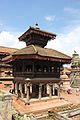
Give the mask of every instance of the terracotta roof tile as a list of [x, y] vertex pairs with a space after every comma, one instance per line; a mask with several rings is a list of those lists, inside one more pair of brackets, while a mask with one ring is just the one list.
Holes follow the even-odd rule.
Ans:
[[43, 48], [38, 46], [32, 45], [30, 45], [22, 49], [18, 50], [10, 55], [11, 56], [8, 56], [4, 58], [3, 59], [2, 61], [9, 63], [9, 62], [14, 61], [16, 60], [14, 59], [26, 59], [30, 57], [34, 58], [35, 60], [35, 58], [38, 59], [43, 59], [52, 61], [56, 61], [63, 62], [67, 64], [68, 62], [68, 65], [71, 61], [71, 57], [62, 53], [57, 51], [53, 49]]
[[71, 57], [69, 57], [69, 56], [57, 51], [53, 49], [43, 48], [38, 46], [30, 45], [29, 46], [15, 52], [12, 54], [17, 56], [20, 55], [35, 55], [33, 54], [38, 55], [48, 57], [60, 58], [65, 59], [71, 59]]
[[11, 53], [16, 51], [19, 50], [15, 48], [3, 47], [5, 46], [0, 46], [0, 54], [11, 54]]

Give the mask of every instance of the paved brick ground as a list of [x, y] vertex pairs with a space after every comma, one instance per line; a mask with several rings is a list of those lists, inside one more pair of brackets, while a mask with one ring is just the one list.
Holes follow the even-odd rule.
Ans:
[[[41, 101], [33, 102], [30, 103], [30, 105], [26, 104], [26, 106], [24, 101], [23, 103], [23, 101], [19, 99], [17, 101], [17, 98], [13, 97], [13, 104], [15, 108], [19, 111], [23, 113], [33, 113], [35, 114], [39, 113], [44, 112], [54, 107], [68, 104], [72, 103], [75, 104], [79, 104], [80, 102], [80, 92], [76, 92], [76, 89], [72, 89], [72, 94], [68, 94], [67, 92], [63, 92], [59, 95], [63, 98], [65, 98], [61, 100], [57, 98], [54, 98], [50, 100], [50, 99], [45, 100], [45, 99]], [[11, 88], [4, 88], [3, 84], [2, 86], [1, 84], [0, 87], [1, 89], [9, 91]]]
[[50, 100], [48, 99], [49, 100], [44, 100], [36, 102], [31, 102], [30, 105], [26, 104], [25, 106], [25, 104], [22, 100], [18, 99], [18, 101], [15, 96], [13, 99], [13, 104], [17, 110], [23, 113], [28, 113], [39, 114], [39, 113], [48, 111], [48, 110], [58, 106], [69, 104], [71, 103], [62, 99], [63, 100], [61, 100], [57, 98], [55, 100], [54, 98]]
[[13, 97], [13, 106], [19, 111], [23, 113], [30, 113], [37, 114], [48, 111], [48, 110], [58, 106], [60, 106], [73, 103], [74, 104], [79, 104], [80, 102], [80, 92], [76, 92], [76, 91], [75, 89], [72, 90], [72, 94], [68, 94], [67, 92], [63, 92], [61, 93], [61, 97], [65, 99], [61, 99], [61, 100], [58, 98], [54, 98], [54, 96], [51, 100], [49, 99], [46, 100], [44, 99], [41, 101], [34, 102], [32, 101], [29, 106], [27, 103], [26, 106], [24, 101], [23, 103], [23, 101], [19, 99], [18, 98], [18, 101], [16, 97]]
[[62, 92], [61, 95], [63, 98], [66, 98], [64, 99], [74, 104], [79, 104], [80, 102], [80, 91], [78, 92], [76, 92], [76, 88], [74, 89], [72, 89], [72, 94], [68, 94], [67, 92]]

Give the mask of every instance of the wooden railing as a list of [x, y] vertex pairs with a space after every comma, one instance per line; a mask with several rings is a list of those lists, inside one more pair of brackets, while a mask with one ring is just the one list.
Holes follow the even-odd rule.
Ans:
[[36, 78], [38, 77], [43, 78], [41, 77], [46, 78], [50, 78], [48, 77], [53, 78], [54, 77], [55, 78], [59, 78], [60, 76], [60, 74], [59, 73], [55, 73], [43, 72], [17, 72], [13, 73], [13, 76], [16, 77], [18, 76], [19, 77], [25, 77], [23, 76], [28, 77], [36, 77]]

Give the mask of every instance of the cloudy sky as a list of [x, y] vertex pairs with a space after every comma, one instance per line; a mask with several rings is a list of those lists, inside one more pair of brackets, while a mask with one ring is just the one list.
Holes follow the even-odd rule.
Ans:
[[79, 54], [80, 52], [80, 0], [0, 0], [0, 46], [3, 46], [15, 48], [21, 48], [25, 47], [25, 43], [23, 42], [19, 42], [18, 37], [30, 27], [28, 26], [34, 26], [36, 22], [37, 23], [38, 23], [40, 28], [47, 31], [52, 32], [57, 34], [57, 36], [55, 40], [49, 42], [47, 45], [48, 48], [52, 48], [65, 53], [69, 55], [71, 55], [74, 51], [75, 49]]

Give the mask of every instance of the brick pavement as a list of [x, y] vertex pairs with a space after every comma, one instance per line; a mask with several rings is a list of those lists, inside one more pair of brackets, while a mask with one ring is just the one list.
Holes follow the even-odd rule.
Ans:
[[53, 97], [52, 99], [46, 99], [48, 100], [44, 99], [40, 101], [35, 101], [37, 102], [34, 101], [30, 102], [30, 105], [26, 104], [25, 106], [25, 102], [19, 99], [18, 98], [18, 101], [16, 97], [13, 98], [13, 105], [19, 112], [24, 113], [30, 113], [28, 114], [32, 113], [35, 114], [39, 114], [39, 113], [48, 111], [48, 110], [58, 106], [60, 106], [73, 103], [74, 104], [79, 104], [80, 102], [80, 92], [77, 93], [76, 90], [73, 89], [72, 92], [72, 94], [68, 94], [67, 92], [63, 92], [61, 93], [61, 97], [65, 99], [61, 99], [61, 101], [58, 97], [56, 98]]
[[65, 104], [69, 104], [71, 103], [62, 99], [61, 100], [57, 98], [58, 99], [54, 99], [54, 98], [49, 100], [48, 98], [48, 100], [44, 100], [36, 102], [31, 102], [30, 105], [26, 104], [26, 106], [24, 101], [23, 103], [23, 101], [19, 99], [17, 100], [15, 96], [13, 99], [13, 106], [15, 106], [15, 107], [18, 111], [22, 113], [26, 113], [31, 114], [29, 113], [38, 114], [43, 112], [47, 112], [48, 110], [58, 106], [67, 105]]
[[80, 104], [80, 91], [78, 92], [76, 92], [76, 88], [74, 89], [72, 89], [72, 94], [68, 94], [66, 91], [65, 93], [63, 92], [62, 91], [61, 96], [65, 98], [65, 100], [66, 100], [74, 104]]

